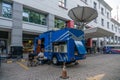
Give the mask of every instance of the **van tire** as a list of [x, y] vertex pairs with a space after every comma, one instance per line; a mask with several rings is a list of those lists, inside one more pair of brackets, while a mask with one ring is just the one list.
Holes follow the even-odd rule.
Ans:
[[53, 56], [52, 61], [53, 64], [56, 65], [58, 64], [58, 60], [56, 56]]

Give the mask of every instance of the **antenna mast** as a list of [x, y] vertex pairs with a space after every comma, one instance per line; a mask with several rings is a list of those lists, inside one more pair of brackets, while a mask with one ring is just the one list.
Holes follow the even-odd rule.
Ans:
[[118, 13], [119, 9], [119, 6], [117, 6], [117, 21], [119, 21], [119, 11]]

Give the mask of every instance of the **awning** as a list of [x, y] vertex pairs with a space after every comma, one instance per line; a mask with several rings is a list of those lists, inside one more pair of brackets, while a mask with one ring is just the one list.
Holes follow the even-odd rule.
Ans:
[[86, 54], [86, 52], [85, 47], [81, 41], [75, 41], [75, 44], [78, 50], [79, 54]]
[[85, 32], [85, 39], [92, 38], [105, 37], [109, 36], [113, 36], [114, 34], [114, 33], [107, 30], [103, 29], [99, 27], [97, 27], [93, 28], [87, 29], [83, 32]]

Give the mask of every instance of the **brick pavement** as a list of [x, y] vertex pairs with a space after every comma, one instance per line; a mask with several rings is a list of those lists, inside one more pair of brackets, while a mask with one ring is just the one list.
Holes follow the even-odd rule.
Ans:
[[[67, 72], [69, 77], [71, 78], [68, 79], [64, 79], [67, 80], [86, 80], [86, 78], [93, 77], [97, 75], [104, 74], [104, 75], [101, 80], [120, 80], [120, 65], [119, 63], [120, 59], [120, 55], [116, 54], [101, 54], [103, 55], [99, 55], [87, 57], [86, 61], [84, 62], [80, 62], [80, 64], [78, 65], [71, 65], [67, 66]], [[18, 64], [14, 62], [15, 63], [6, 64], [8, 63], [2, 63], [1, 71], [0, 76], [0, 80], [65, 80], [58, 77], [62, 76], [61, 75], [62, 68], [61, 66], [49, 65], [46, 64], [37, 66], [38, 67], [29, 67], [29, 70], [27, 70], [23, 68]], [[27, 64], [25, 63], [21, 63], [25, 65]]]

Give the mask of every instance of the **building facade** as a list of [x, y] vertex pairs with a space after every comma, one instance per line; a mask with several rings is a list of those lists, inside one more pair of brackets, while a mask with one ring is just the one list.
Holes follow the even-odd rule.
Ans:
[[74, 7], [81, 6], [88, 6], [93, 8], [97, 10], [98, 12], [98, 17], [87, 25], [86, 27], [93, 28], [98, 27], [104, 30], [109, 32], [113, 32], [113, 28], [115, 31], [114, 30], [115, 35], [113, 36], [109, 36], [99, 37], [99, 35], [96, 39], [96, 36], [87, 38], [89, 44], [88, 45], [92, 47], [95, 46], [100, 47], [104, 45], [110, 43], [112, 44], [117, 43], [115, 44], [120, 43], [120, 35], [119, 37], [120, 31], [120, 26], [118, 22], [113, 19], [111, 19], [111, 12], [112, 8], [103, 0], [0, 0], [0, 53], [9, 53], [10, 51], [10, 47], [13, 46], [18, 46], [23, 47], [24, 52], [27, 52], [28, 50], [33, 48], [33, 41], [35, 37], [39, 35], [39, 34], [49, 30], [53, 30], [60, 29], [65, 27], [69, 27], [73, 28], [74, 26], [74, 22], [69, 18], [68, 13], [69, 10]]

